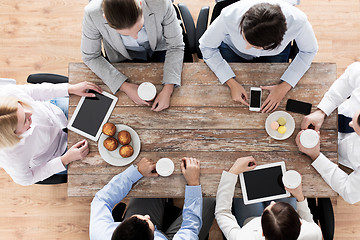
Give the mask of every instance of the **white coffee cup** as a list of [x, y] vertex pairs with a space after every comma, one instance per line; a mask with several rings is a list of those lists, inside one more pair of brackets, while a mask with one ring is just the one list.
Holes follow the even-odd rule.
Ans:
[[145, 82], [140, 84], [137, 91], [138, 95], [142, 100], [146, 101], [150, 101], [154, 100], [155, 97], [157, 92], [156, 93], [156, 89], [155, 85], [149, 82]]
[[294, 189], [298, 187], [301, 183], [301, 176], [297, 171], [293, 170], [288, 170], [290, 171], [286, 171], [283, 176], [282, 179], [284, 186], [290, 189]]
[[165, 177], [169, 176], [173, 173], [174, 169], [174, 164], [172, 160], [168, 158], [162, 158], [158, 160], [156, 164], [156, 172], [161, 176]]
[[300, 136], [300, 141], [301, 145], [305, 147], [306, 148], [313, 148], [317, 145], [319, 141], [319, 137], [318, 133], [314, 130], [310, 129], [306, 129]]

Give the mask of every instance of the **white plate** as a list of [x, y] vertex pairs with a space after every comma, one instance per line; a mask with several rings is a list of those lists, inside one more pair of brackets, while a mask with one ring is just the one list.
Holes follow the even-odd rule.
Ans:
[[116, 124], [116, 133], [113, 137], [117, 139], [117, 135], [120, 131], [125, 130], [129, 132], [131, 136], [131, 141], [129, 145], [133, 146], [134, 151], [133, 155], [127, 158], [124, 158], [120, 156], [119, 151], [120, 147], [122, 147], [122, 146], [119, 142], [119, 146], [114, 151], [110, 151], [105, 148], [103, 144], [104, 140], [110, 137], [102, 133], [99, 139], [98, 144], [99, 153], [104, 160], [111, 165], [116, 166], [124, 166], [134, 161], [138, 155], [139, 154], [141, 145], [139, 136], [138, 135], [132, 128], [126, 125], [120, 124]]
[[[284, 140], [290, 137], [294, 131], [295, 127], [295, 122], [292, 116], [288, 113], [284, 111], [276, 111], [269, 115], [266, 120], [265, 125], [266, 133], [267, 131], [268, 135], [277, 140]], [[285, 126], [287, 130], [286, 130], [285, 134], [281, 134], [276, 130], [271, 129], [270, 125], [271, 125], [272, 122], [277, 121], [278, 117], [279, 119], [280, 117], [284, 117], [286, 119], [286, 123]]]

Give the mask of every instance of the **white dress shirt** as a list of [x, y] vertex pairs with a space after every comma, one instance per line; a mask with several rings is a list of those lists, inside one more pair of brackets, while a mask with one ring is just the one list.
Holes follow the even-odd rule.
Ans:
[[[355, 170], [349, 175], [343, 171], [335, 164], [330, 161], [327, 157], [321, 154], [312, 164], [334, 191], [338, 192], [344, 199], [346, 201], [352, 204], [360, 201], [360, 150], [358, 149], [360, 146], [360, 136], [355, 133], [339, 134], [338, 143], [338, 151], [339, 163], [340, 163]], [[325, 112], [326, 115], [330, 115], [332, 111], [338, 107], [338, 113], [351, 118], [353, 117], [354, 113], [360, 109], [360, 62], [355, 62], [349, 66], [341, 77], [334, 82], [318, 106], [318, 108]], [[350, 95], [352, 96], [348, 99], [347, 99]]]
[[152, 52], [149, 41], [146, 31], [145, 24], [138, 33], [138, 37], [139, 38], [135, 39], [130, 36], [120, 35], [123, 41], [124, 47], [128, 50], [135, 51], [134, 55], [135, 54], [134, 58], [145, 60], [147, 60], [148, 53], [148, 51], [150, 56]]
[[[223, 9], [221, 13], [208, 28], [199, 41], [202, 54], [205, 61], [218, 78], [222, 85], [228, 80], [236, 76], [227, 62], [223, 58], [218, 48], [222, 42], [226, 43], [231, 49], [239, 55], [247, 59], [255, 57], [266, 56], [273, 56], [281, 53], [294, 38], [299, 48], [299, 52], [282, 76], [280, 80], [287, 81], [293, 88], [309, 68], [313, 59], [317, 52], [318, 46], [313, 30], [305, 14], [297, 8], [286, 2], [279, 0], [242, 0], [231, 5]], [[287, 26], [287, 30], [280, 45], [276, 49], [270, 50], [254, 49], [256, 48], [245, 49], [246, 43], [240, 31], [240, 22], [244, 13], [248, 11], [253, 5], [264, 2], [279, 5], [286, 19]]]
[[61, 109], [45, 100], [49, 100], [58, 97], [68, 96], [68, 83], [58, 84], [42, 83], [44, 84], [18, 85], [9, 85], [3, 86], [0, 90], [0, 96], [14, 96], [27, 103], [32, 107], [32, 123], [29, 130], [21, 135], [22, 138], [18, 144], [10, 148], [0, 149], [0, 165], [11, 177], [15, 182], [21, 185], [30, 185], [45, 179], [54, 174], [66, 170], [59, 157], [65, 152], [67, 145], [67, 134], [61, 130], [67, 126], [67, 120]]
[[[216, 197], [215, 217], [220, 228], [228, 240], [238, 240], [242, 239], [251, 240], [264, 240], [265, 238], [262, 234], [261, 217], [257, 217], [253, 219], [241, 228], [238, 224], [236, 219], [231, 210], [235, 187], [238, 177], [238, 175], [223, 171], [219, 185]], [[318, 225], [314, 222], [307, 204], [307, 199], [301, 202], [297, 202], [297, 211], [301, 218], [301, 227], [300, 234], [298, 238], [300, 240], [322, 240], [322, 234]]]

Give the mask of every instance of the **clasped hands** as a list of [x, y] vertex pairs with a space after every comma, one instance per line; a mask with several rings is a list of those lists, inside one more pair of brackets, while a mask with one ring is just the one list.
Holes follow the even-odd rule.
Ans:
[[[181, 159], [182, 163], [181, 164], [182, 175], [183, 174], [188, 186], [195, 186], [200, 185], [200, 161], [194, 158], [186, 158], [186, 157]], [[156, 165], [154, 162], [147, 158], [142, 158], [138, 164], [137, 163], [138, 169], [138, 170], [143, 176], [148, 177], [155, 177], [159, 176], [155, 169], [156, 169]]]
[[[285, 96], [287, 93], [291, 88], [291, 87], [287, 82], [283, 82], [277, 85], [267, 86], [261, 86], [262, 91], [263, 90], [267, 90], [270, 92], [267, 98], [262, 105], [261, 108], [262, 113], [267, 113], [275, 110], [279, 105], [281, 101]], [[230, 88], [232, 99], [237, 102], [239, 102], [247, 106], [249, 106], [249, 99], [247, 94], [245, 90], [241, 84], [234, 78], [230, 78], [226, 83]]]
[[[157, 94], [157, 95], [154, 101], [153, 101], [151, 110], [156, 111], [154, 112], [159, 112], [169, 107], [170, 105], [170, 99], [173, 91], [174, 85], [172, 84], [165, 84], [161, 92]], [[121, 85], [120, 90], [122, 91], [134, 102], [139, 105], [143, 105], [150, 106], [151, 103], [143, 100], [139, 97], [137, 92], [139, 85], [131, 83], [125, 82]]]

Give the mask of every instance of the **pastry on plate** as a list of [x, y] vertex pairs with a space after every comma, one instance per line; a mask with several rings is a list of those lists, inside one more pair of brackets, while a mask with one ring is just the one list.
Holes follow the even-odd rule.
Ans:
[[110, 136], [114, 136], [116, 132], [116, 126], [112, 123], [108, 123], [110, 122], [106, 123], [103, 125], [102, 132], [106, 135]]
[[118, 146], [118, 141], [113, 137], [108, 137], [108, 138], [104, 140], [103, 144], [106, 149], [110, 151], [114, 151]]
[[120, 144], [123, 145], [128, 145], [131, 141], [131, 136], [129, 132], [124, 130], [122, 132], [121, 130], [118, 134], [118, 139]]
[[125, 145], [121, 147], [119, 151], [120, 156], [124, 157], [122, 158], [127, 158], [133, 155], [134, 151], [132, 146], [128, 145]]

